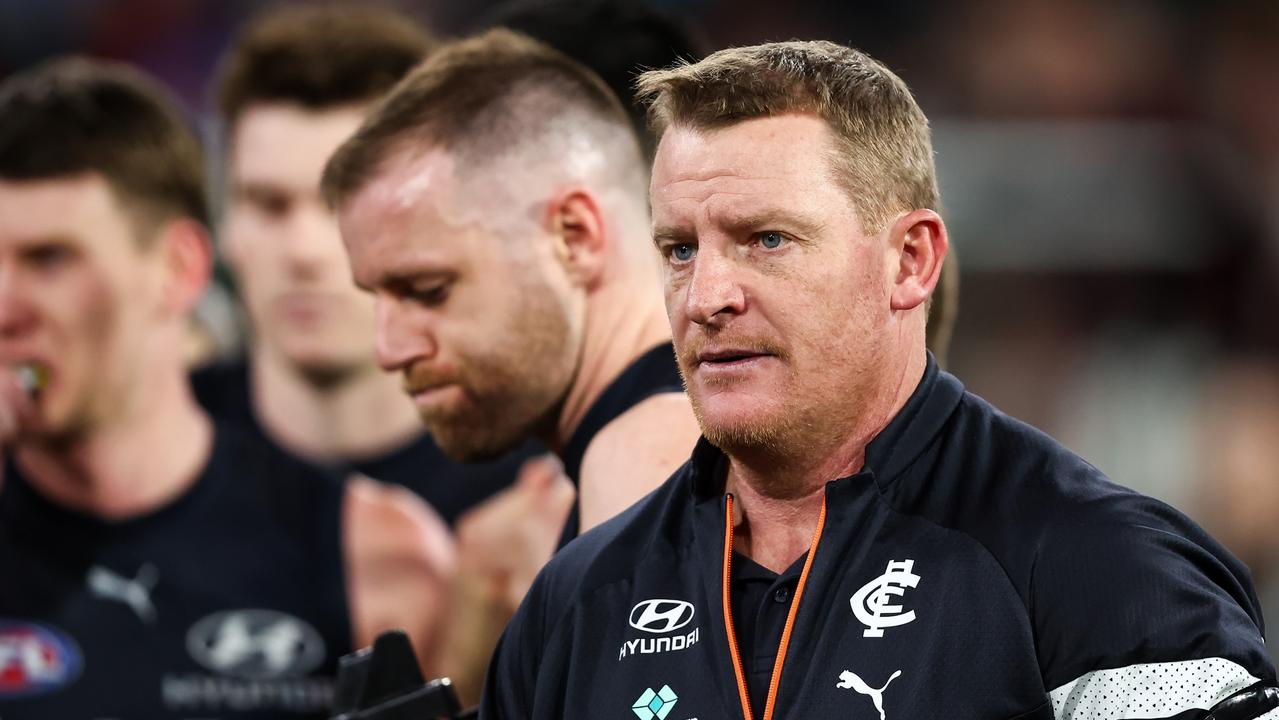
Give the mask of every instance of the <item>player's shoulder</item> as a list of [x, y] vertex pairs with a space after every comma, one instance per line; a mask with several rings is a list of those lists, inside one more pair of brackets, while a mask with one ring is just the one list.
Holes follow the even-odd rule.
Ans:
[[965, 391], [954, 420], [953, 433], [976, 439], [963, 449], [964, 459], [958, 463], [964, 470], [965, 481], [988, 485], [987, 489], [995, 496], [1015, 496], [1026, 520], [1037, 525], [1051, 525], [1061, 530], [1083, 526], [1144, 524], [1171, 529], [1187, 522], [1182, 514], [1162, 502], [1124, 486], [1046, 433], [999, 410], [977, 395]]
[[616, 417], [603, 427], [590, 442], [583, 456], [581, 474], [583, 478], [605, 476], [614, 472], [646, 472], [653, 468], [661, 468], [663, 477], [687, 458], [701, 432], [687, 397], [683, 392], [664, 392], [648, 396]]
[[606, 586], [630, 580], [641, 568], [650, 564], [679, 562], [689, 551], [691, 513], [690, 484], [687, 462], [667, 480], [634, 505], [576, 538], [555, 554], [542, 571], [538, 581], [546, 600], [565, 610]]
[[215, 360], [200, 366], [191, 371], [188, 377], [190, 386], [197, 403], [213, 416], [223, 420], [242, 422], [252, 420], [252, 410], [250, 406], [249, 373], [247, 361], [241, 356]]
[[977, 540], [998, 562], [1022, 592], [1028, 594], [1032, 575], [1048, 556], [1068, 557], [1080, 548], [1112, 546], [1131, 538], [1133, 534], [1165, 533], [1222, 558], [1227, 555], [1200, 527], [1174, 508], [1113, 481], [1106, 474], [1043, 432], [1004, 413], [980, 397], [961, 389], [958, 381], [945, 375], [941, 381], [952, 386], [954, 400], [943, 417], [934, 420], [938, 431], [901, 474], [883, 483], [888, 500], [901, 512], [925, 518], [932, 523]]
[[233, 498], [243, 506], [244, 513], [269, 516], [284, 527], [308, 534], [314, 532], [316, 523], [337, 525], [337, 517], [346, 488], [346, 477], [336, 471], [310, 463], [287, 452], [252, 430], [232, 421], [214, 420], [214, 445], [205, 471], [209, 481], [219, 494]]

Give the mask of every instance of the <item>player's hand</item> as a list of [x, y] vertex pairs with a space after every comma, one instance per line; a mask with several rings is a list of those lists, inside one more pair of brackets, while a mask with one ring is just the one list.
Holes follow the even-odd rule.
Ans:
[[457, 570], [452, 583], [443, 643], [435, 665], [451, 678], [463, 706], [477, 705], [486, 668], [501, 632], [517, 608], [541, 568], [554, 553], [576, 493], [558, 460], [550, 456], [526, 461], [515, 484], [462, 516], [457, 523]]
[[501, 602], [511, 614], [516, 609], [539, 571], [554, 552], [575, 496], [575, 490], [558, 459], [550, 455], [526, 461], [515, 484], [464, 515], [457, 523], [459, 573], [485, 586], [486, 593], [492, 600]]

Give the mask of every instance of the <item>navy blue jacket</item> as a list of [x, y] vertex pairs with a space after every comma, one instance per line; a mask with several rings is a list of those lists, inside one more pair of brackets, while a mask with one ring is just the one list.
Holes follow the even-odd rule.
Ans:
[[[1002, 414], [930, 361], [924, 378], [905, 408], [868, 447], [863, 471], [826, 484], [824, 516], [812, 549], [799, 563], [787, 624], [764, 655], [781, 661], [763, 669], [776, 687], [748, 711], [751, 668], [743, 667], [731, 618], [729, 498], [722, 492], [726, 457], [703, 440], [688, 463], [647, 499], [569, 545], [546, 566], [504, 635], [489, 671], [480, 714], [483, 720], [567, 720], [633, 717], [662, 720], [965, 718], [997, 719], [1201, 717], [1225, 697], [1275, 677], [1262, 643], [1263, 625], [1246, 568], [1190, 520], [1166, 505], [1120, 487], [1045, 435]], [[758, 651], [744, 659], [758, 664]]]

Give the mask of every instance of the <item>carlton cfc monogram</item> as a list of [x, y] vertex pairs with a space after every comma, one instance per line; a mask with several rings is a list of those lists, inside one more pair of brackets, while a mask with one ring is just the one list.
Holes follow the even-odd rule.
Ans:
[[912, 572], [914, 560], [907, 559], [903, 561], [889, 561], [885, 572], [862, 587], [851, 597], [850, 604], [857, 619], [868, 628], [863, 633], [863, 637], [884, 637], [884, 628], [897, 627], [915, 621], [915, 611], [903, 611], [902, 605], [893, 603], [894, 599], [903, 597], [906, 588], [916, 588], [921, 578]]

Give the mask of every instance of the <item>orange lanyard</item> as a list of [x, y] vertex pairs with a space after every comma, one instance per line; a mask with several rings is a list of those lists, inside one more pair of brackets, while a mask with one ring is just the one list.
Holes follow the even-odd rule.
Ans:
[[[748, 688], [739, 651], [732, 615], [730, 589], [734, 531], [733, 524], [733, 495], [727, 494], [722, 593], [723, 612], [728, 641], [738, 687], [740, 702], [745, 720], [754, 720]], [[806, 560], [792, 601], [779, 645], [771, 677], [764, 714], [761, 720], [772, 720], [782, 671], [796, 616], [823, 529], [826, 515], [826, 505], [824, 498]]]

